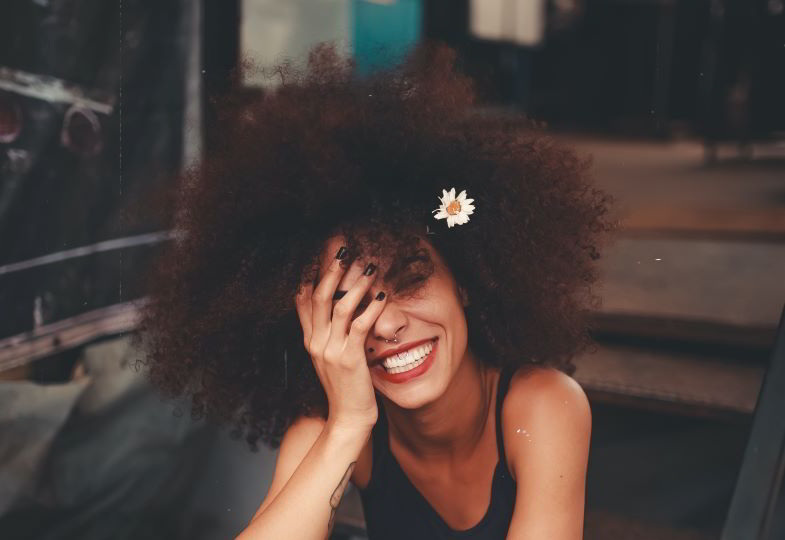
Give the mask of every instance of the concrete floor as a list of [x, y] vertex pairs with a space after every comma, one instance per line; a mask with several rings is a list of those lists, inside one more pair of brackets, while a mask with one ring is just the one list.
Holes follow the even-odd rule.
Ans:
[[756, 156], [749, 160], [743, 160], [737, 157], [732, 146], [723, 147], [720, 159], [716, 165], [708, 166], [704, 163], [702, 143], [698, 140], [678, 140], [666, 142], [625, 140], [560, 134], [557, 139], [573, 146], [580, 154], [593, 157], [595, 183], [616, 196], [629, 214], [643, 213], [650, 208], [676, 208], [694, 211], [719, 210], [731, 213], [743, 210], [763, 211], [772, 209], [785, 211], [785, 142], [756, 145]]

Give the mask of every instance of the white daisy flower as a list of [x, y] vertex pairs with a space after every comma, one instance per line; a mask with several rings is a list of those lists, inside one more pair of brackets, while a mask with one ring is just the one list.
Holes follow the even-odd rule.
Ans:
[[456, 224], [464, 224], [469, 221], [469, 217], [474, 211], [473, 199], [466, 199], [466, 190], [461, 191], [457, 198], [455, 194], [454, 186], [449, 193], [443, 189], [443, 193], [442, 197], [437, 197], [440, 201], [440, 207], [432, 211], [435, 219], [441, 219], [446, 218], [449, 229]]

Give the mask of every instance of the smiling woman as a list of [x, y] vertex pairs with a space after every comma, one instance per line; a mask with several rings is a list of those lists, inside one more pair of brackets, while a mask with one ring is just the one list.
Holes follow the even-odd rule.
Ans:
[[600, 242], [615, 226], [607, 216], [610, 198], [590, 185], [586, 163], [535, 130], [507, 127], [472, 115], [473, 82], [456, 71], [454, 51], [439, 45], [422, 45], [397, 67], [361, 79], [331, 45], [315, 47], [302, 73], [285, 64], [276, 67], [284, 82], [278, 90], [252, 103], [230, 94], [221, 101], [220, 134], [203, 165], [183, 178], [174, 226], [183, 233], [157, 263], [149, 279], [150, 301], [143, 310], [142, 330], [151, 380], [169, 395], [192, 395], [193, 413], [232, 423], [252, 446], [259, 440], [280, 449], [272, 484], [243, 538], [325, 538], [348, 481], [361, 489], [370, 538], [501, 538], [509, 533], [521, 538], [579, 539], [591, 414], [584, 394], [571, 377], [570, 358], [589, 344], [585, 315], [595, 298], [591, 291]]

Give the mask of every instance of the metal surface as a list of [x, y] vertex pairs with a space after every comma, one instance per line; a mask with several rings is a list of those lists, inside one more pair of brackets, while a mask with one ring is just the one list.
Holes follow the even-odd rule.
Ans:
[[744, 457], [720, 540], [769, 540], [768, 536], [785, 466], [785, 381], [785, 307], [781, 315], [777, 339], [772, 354], [769, 367], [765, 375]]
[[35, 258], [4, 265], [0, 265], [0, 276], [45, 265], [90, 255], [96, 253], [124, 249], [130, 247], [155, 244], [172, 239], [176, 236], [173, 231], [161, 231], [129, 237], [120, 238], [99, 242], [94, 244], [48, 254]]
[[104, 96], [100, 98], [91, 97], [90, 91], [72, 83], [51, 76], [31, 73], [0, 66], [0, 89], [17, 94], [53, 103], [79, 106], [106, 115], [113, 114], [115, 96]]
[[[84, 329], [82, 315], [143, 296], [141, 278], [159, 244], [169, 238], [169, 211], [160, 194], [175, 183], [184, 158], [199, 154], [197, 144], [201, 136], [200, 115], [199, 25], [200, 2], [185, 0], [125, 0], [121, 6], [96, 0], [31, 2], [24, 0], [0, 1], [0, 94], [11, 97], [21, 117], [21, 129], [12, 125], [6, 142], [0, 143], [0, 322], [0, 340], [17, 340], [22, 335], [36, 343], [35, 350], [63, 351], [65, 344], [40, 339], [40, 328], [60, 322]], [[86, 333], [102, 336], [102, 323], [92, 320]]]

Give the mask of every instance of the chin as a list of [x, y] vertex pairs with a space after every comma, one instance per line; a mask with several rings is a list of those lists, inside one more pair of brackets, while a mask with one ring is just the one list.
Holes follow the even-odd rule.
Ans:
[[[439, 354], [438, 339], [437, 344], [432, 351], [427, 366], [424, 362], [419, 373], [413, 373], [419, 369], [414, 367], [411, 374], [397, 375], [377, 372], [375, 375], [380, 393], [384, 394], [387, 398], [401, 408], [413, 410], [423, 407], [437, 400], [443, 393], [447, 385], [444, 380], [445, 373], [443, 361], [443, 354]], [[374, 369], [384, 370], [383, 366], [378, 366]]]

